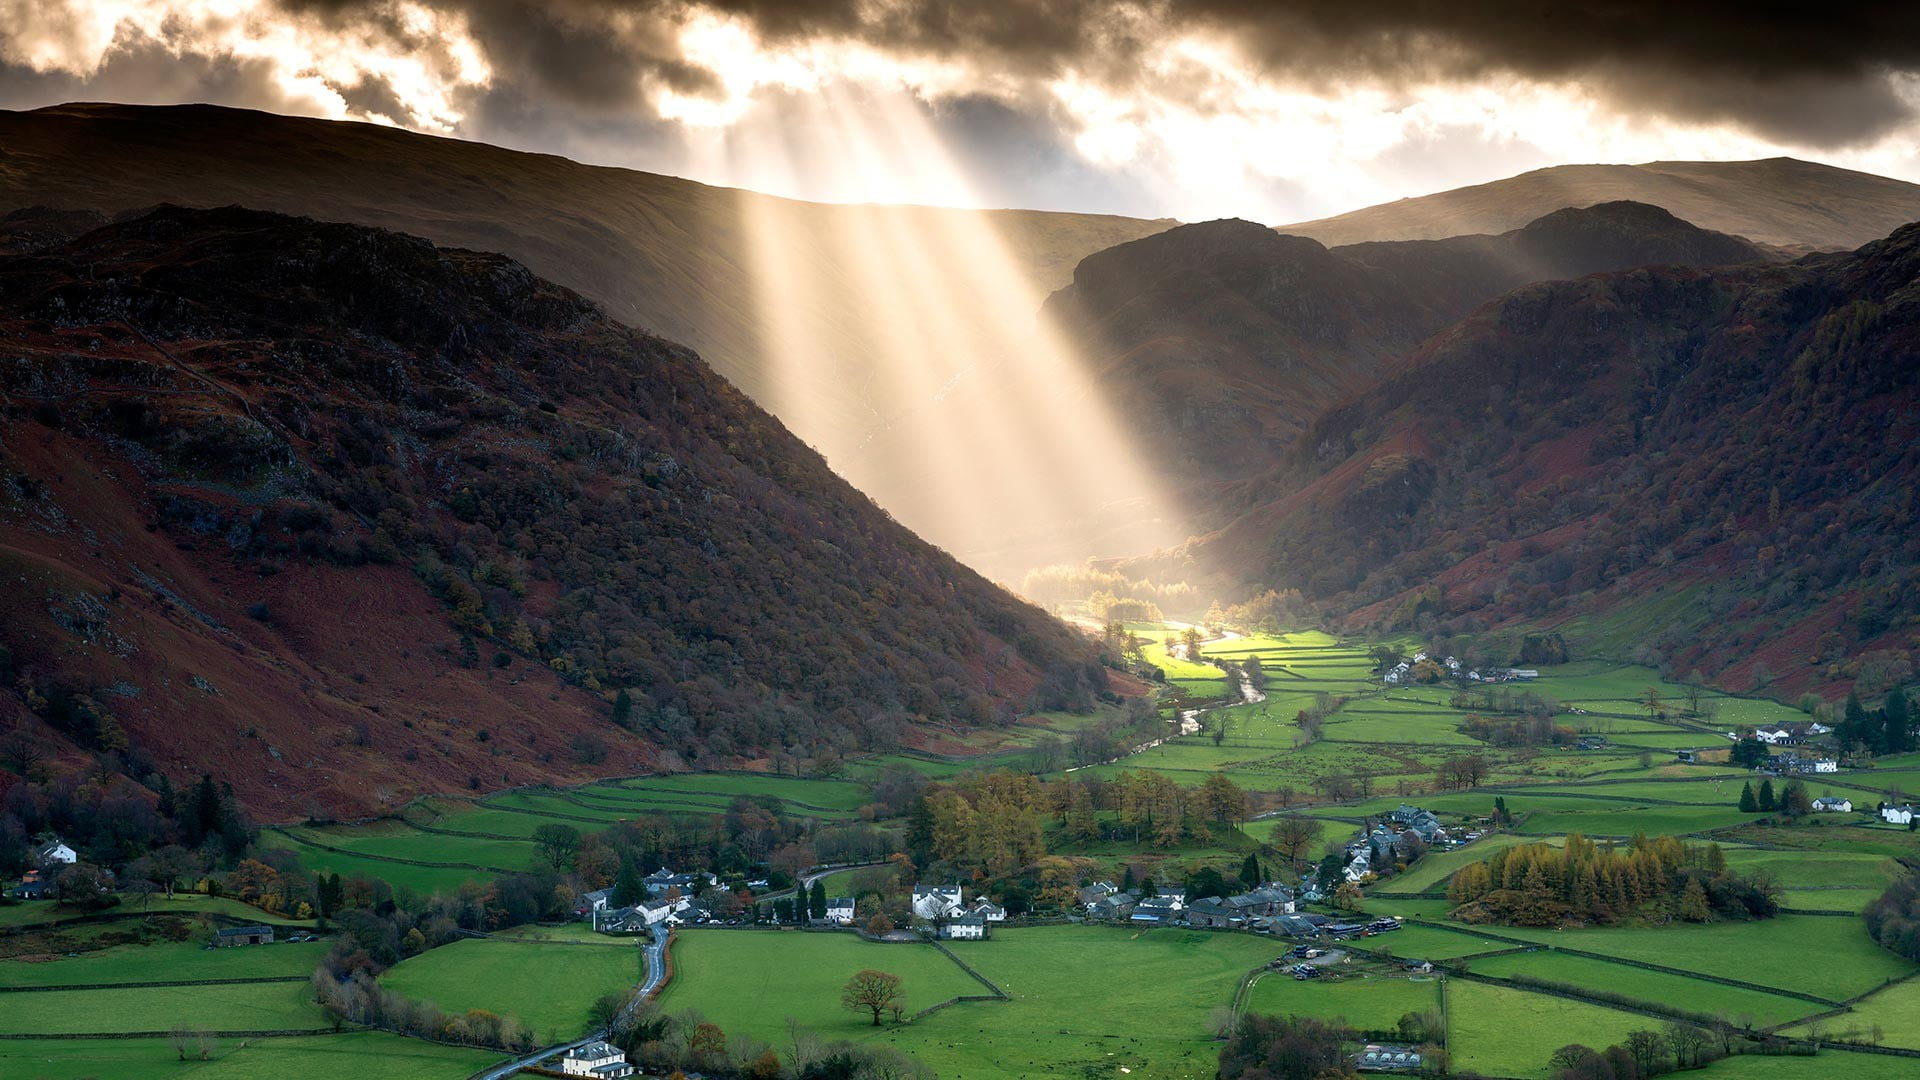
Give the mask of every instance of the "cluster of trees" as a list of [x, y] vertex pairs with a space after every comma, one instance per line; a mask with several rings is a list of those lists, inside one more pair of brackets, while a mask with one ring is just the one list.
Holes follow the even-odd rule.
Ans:
[[1800, 818], [1812, 813], [1812, 798], [1799, 780], [1789, 780], [1777, 796], [1770, 777], [1762, 781], [1757, 793], [1750, 782], [1745, 782], [1737, 804], [1739, 811], [1746, 813], [1779, 813], [1788, 818]]
[[[1342, 1020], [1306, 1016], [1279, 1016], [1247, 1013], [1223, 1033], [1225, 1041], [1219, 1053], [1218, 1074], [1219, 1080], [1360, 1080], [1349, 1054], [1364, 1035]], [[1433, 1039], [1438, 1029], [1438, 1014], [1410, 1013], [1403, 1017], [1397, 1034], [1414, 1042], [1421, 1057], [1421, 1067], [1414, 1075], [1443, 1076], [1449, 1073], [1448, 1055]]]
[[1210, 839], [1214, 828], [1229, 828], [1247, 819], [1252, 811], [1251, 796], [1223, 774], [1210, 773], [1201, 784], [1186, 788], [1151, 770], [1128, 770], [1110, 779], [1090, 775], [1049, 782], [1027, 773], [1001, 770], [927, 787], [908, 811], [907, 852], [922, 866], [936, 865], [966, 875], [1001, 877], [1027, 866], [1048, 853], [1048, 817], [1065, 844], [1086, 844], [1113, 837], [1168, 847]]
[[1920, 874], [1910, 874], [1891, 885], [1866, 909], [1865, 918], [1870, 934], [1881, 946], [1907, 959], [1920, 962]]
[[370, 973], [360, 970], [342, 980], [324, 967], [315, 970], [312, 983], [316, 1001], [339, 1024], [352, 1023], [441, 1042], [484, 1047], [514, 1053], [527, 1053], [540, 1044], [535, 1032], [519, 1019], [479, 1009], [457, 1014], [447, 1013], [431, 1002], [416, 1001], [379, 983]]
[[1570, 834], [1561, 848], [1536, 843], [1500, 850], [1485, 861], [1464, 866], [1450, 880], [1448, 897], [1460, 919], [1528, 926], [1555, 926], [1576, 923], [1611, 923], [1642, 915], [1701, 922], [1718, 918], [1765, 918], [1778, 912], [1778, 889], [1764, 873], [1746, 877], [1729, 870], [1718, 844], [1690, 845], [1670, 836], [1651, 839], [1637, 834], [1628, 846], [1598, 845], [1579, 834]]
[[1866, 710], [1857, 692], [1849, 694], [1840, 717], [1834, 724], [1834, 738], [1850, 752], [1865, 755], [1893, 754], [1911, 751], [1920, 745], [1916, 740], [1914, 706], [1905, 689], [1896, 689], [1887, 693], [1880, 709]]
[[1253, 633], [1279, 634], [1302, 626], [1316, 625], [1320, 617], [1317, 608], [1306, 600], [1298, 588], [1287, 588], [1283, 590], [1268, 589], [1242, 602], [1231, 605], [1216, 615], [1211, 610], [1206, 621], [1209, 626], [1225, 625]]
[[1572, 727], [1558, 723], [1547, 716], [1531, 715], [1492, 717], [1473, 714], [1466, 717], [1456, 728], [1461, 732], [1496, 747], [1532, 747], [1572, 745], [1578, 741], [1578, 735]]
[[[614, 997], [595, 1005], [596, 1020], [606, 1017], [610, 1041], [626, 1051], [628, 1059], [652, 1075], [683, 1079], [691, 1073], [754, 1080], [934, 1080], [934, 1070], [890, 1046], [827, 1040], [790, 1017], [780, 1046], [739, 1034], [729, 1034], [695, 1009], [665, 1015], [650, 1001], [628, 1009], [625, 1000]], [[892, 977], [880, 972], [861, 972], [855, 979], [868, 974]]]
[[[1641, 1029], [1630, 1032], [1622, 1043], [1610, 1045], [1600, 1051], [1576, 1042], [1559, 1048], [1549, 1059], [1553, 1080], [1643, 1080], [1681, 1070], [1698, 1069], [1738, 1053], [1738, 1030], [1731, 1023], [1718, 1023], [1706, 1028], [1683, 1021], [1671, 1021], [1658, 1030]], [[1784, 1051], [1782, 1043], [1767, 1052]]]
[[1022, 580], [1020, 594], [1049, 609], [1062, 610], [1085, 604], [1100, 620], [1157, 621], [1161, 616], [1139, 617], [1128, 615], [1104, 614], [1098, 609], [1100, 600], [1138, 603], [1155, 611], [1191, 612], [1198, 609], [1198, 598], [1194, 587], [1184, 581], [1160, 584], [1085, 564], [1078, 565], [1060, 564], [1030, 570]]

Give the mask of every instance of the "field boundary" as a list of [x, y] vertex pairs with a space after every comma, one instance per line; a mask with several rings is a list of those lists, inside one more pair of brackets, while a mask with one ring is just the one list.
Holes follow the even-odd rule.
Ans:
[[139, 989], [300, 982], [310, 981], [312, 975], [289, 975], [285, 976], [266, 976], [219, 979], [127, 982], [63, 985], [41, 985], [0, 987], [0, 994], [33, 992], [82, 991], [121, 989]]
[[[36, 1033], [0, 1033], [0, 1040], [16, 1041], [55, 1040], [70, 1040], [163, 1039], [172, 1036], [172, 1031], [145, 1031], [141, 1032], [96, 1032], [44, 1034]], [[219, 1037], [240, 1038], [296, 1037], [343, 1034], [364, 1029], [327, 1027], [310, 1029], [210, 1030], [193, 1032]]]
[[982, 985], [988, 988], [997, 999], [1010, 1002], [1011, 997], [1001, 988], [962, 959], [944, 944], [936, 940], [929, 943]]
[[346, 857], [433, 869], [473, 870], [501, 875], [519, 874], [527, 871], [460, 862], [443, 862], [411, 859], [353, 851], [295, 835], [283, 826], [267, 826], [264, 831], [270, 831], [285, 837], [294, 843]]

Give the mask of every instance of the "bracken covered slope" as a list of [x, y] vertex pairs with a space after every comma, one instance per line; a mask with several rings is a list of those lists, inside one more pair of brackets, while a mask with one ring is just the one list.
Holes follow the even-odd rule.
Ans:
[[1258, 508], [1182, 551], [1133, 568], [1164, 577], [1209, 574], [1242, 590], [1295, 586], [1356, 625], [1476, 630], [1521, 622], [1555, 625], [1684, 673], [1696, 668], [1736, 689], [1840, 691], [1856, 673], [1848, 666], [1874, 650], [1910, 650], [1920, 601], [1920, 539], [1914, 493], [1920, 462], [1920, 224], [1848, 254], [1809, 257], [1794, 264], [1711, 269], [1649, 268], [1521, 288], [1429, 340], [1395, 376], [1313, 423], [1286, 464], [1264, 479]]
[[[1657, 207], [1625, 202], [1552, 213], [1504, 235], [1363, 244], [1329, 250], [1313, 239], [1281, 234], [1250, 222], [1226, 220], [1180, 227], [1090, 256], [1075, 271], [1074, 284], [1051, 297], [1047, 308], [1098, 358], [1102, 383], [1152, 449], [1151, 459], [1171, 464], [1178, 483], [1233, 481], [1270, 467], [1319, 413], [1388, 375], [1414, 345], [1486, 301], [1524, 284], [1646, 264], [1716, 265], [1763, 260], [1766, 256], [1748, 242], [1695, 227]], [[1211, 493], [1203, 502], [1214, 508], [1229, 504]]]
[[[178, 776], [213, 771], [263, 817], [378, 810], [423, 790], [498, 786], [700, 760], [718, 763], [893, 739], [914, 720], [991, 724], [1028, 705], [1087, 701], [1107, 684], [1086, 642], [902, 529], [688, 350], [618, 325], [587, 301], [501, 256], [442, 249], [401, 234], [248, 211], [163, 209], [66, 239], [93, 223], [75, 215], [19, 214], [0, 230], [0, 573], [6, 721], [50, 725], [80, 748], [148, 752]], [[614, 689], [631, 690], [627, 728], [612, 724]]]
[[[203, 105], [161, 106], [78, 103], [22, 112], [0, 111], [0, 213], [30, 205], [120, 211], [168, 203], [197, 207], [235, 205], [394, 229], [446, 245], [503, 253], [599, 303], [617, 320], [693, 347], [722, 376], [763, 404], [839, 463], [872, 427], [925, 402], [874, 397], [887, 361], [861, 333], [873, 304], [852, 261], [872, 252], [849, 252], [840, 240], [874, 233], [925, 236], [980, 229], [997, 236], [1041, 294], [1065, 283], [1078, 260], [1105, 247], [1164, 229], [1173, 223], [1111, 216], [1012, 210], [977, 211], [817, 204], [362, 123], [338, 122]], [[802, 276], [810, 302], [784, 313], [783, 334], [807, 333], [834, 369], [798, 372], [777, 359], [784, 342], [769, 338], [756, 276], [757, 243], [777, 245], [781, 276]], [[896, 492], [872, 490], [885, 505]]]

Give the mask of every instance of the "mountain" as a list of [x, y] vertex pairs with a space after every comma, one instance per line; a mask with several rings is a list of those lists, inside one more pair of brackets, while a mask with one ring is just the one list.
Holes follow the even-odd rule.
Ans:
[[1764, 260], [1769, 256], [1746, 241], [1698, 228], [1657, 207], [1625, 202], [1556, 211], [1504, 235], [1360, 244], [1329, 249], [1311, 238], [1285, 235], [1251, 222], [1228, 220], [1182, 226], [1089, 256], [1076, 270], [1073, 283], [1049, 299], [1047, 311], [1096, 358], [1099, 378], [1152, 453], [1187, 483], [1241, 480], [1265, 472], [1322, 410], [1366, 390], [1419, 342], [1486, 301], [1525, 284], [1647, 264], [1714, 265]]
[[[690, 345], [720, 374], [772, 412], [864, 490], [897, 513], [932, 481], [861, 452], [866, 439], [929, 401], [939, 387], [997, 344], [964, 340], [968, 332], [1002, 318], [1030, 319], [1048, 292], [1064, 284], [1082, 257], [1173, 224], [1100, 215], [815, 204], [367, 124], [290, 117], [221, 107], [72, 104], [25, 112], [0, 112], [0, 211], [34, 205], [121, 211], [166, 203], [202, 207], [236, 205], [399, 230], [441, 244], [502, 253], [601, 304], [614, 319]], [[950, 548], [963, 545], [934, 518], [919, 515], [908, 522]]]
[[1920, 224], [1847, 254], [1811, 256], [1789, 265], [1646, 268], [1522, 287], [1435, 335], [1385, 381], [1318, 418], [1269, 477], [1264, 504], [1183, 549], [1126, 567], [1133, 576], [1205, 578], [1243, 594], [1296, 587], [1350, 627], [1419, 629], [1433, 638], [1523, 625], [1561, 628], [1579, 646], [1705, 676], [1737, 690], [1843, 693], [1854, 677], [1908, 665], [1920, 584], [1914, 491], [1920, 467]]
[[76, 212], [19, 212], [0, 222], [0, 565], [11, 609], [0, 623], [0, 713], [66, 747], [161, 765], [177, 783], [206, 772], [230, 782], [258, 816], [376, 813], [420, 792], [567, 780], [652, 766], [808, 756], [913, 738], [913, 723], [1002, 724], [1028, 705], [1085, 704], [1108, 685], [1088, 642], [918, 539], [831, 472], [822, 459], [682, 347], [622, 326], [586, 299], [501, 256], [446, 248], [393, 232], [245, 210], [161, 208], [112, 225]]
[[1740, 236], [1797, 253], [1854, 249], [1920, 217], [1920, 184], [1789, 158], [1736, 162], [1679, 161], [1624, 165], [1567, 165], [1540, 169], [1502, 180], [1379, 205], [1328, 218], [1279, 226], [1282, 232], [1314, 238], [1330, 246], [1389, 240], [1438, 239], [1457, 235], [1506, 232], [1557, 209], [1626, 200], [1656, 205], [1702, 228]]

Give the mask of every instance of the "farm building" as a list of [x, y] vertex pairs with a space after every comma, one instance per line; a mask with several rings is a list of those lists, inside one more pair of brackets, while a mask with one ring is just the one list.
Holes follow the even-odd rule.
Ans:
[[1817, 812], [1827, 812], [1848, 813], [1852, 811], [1852, 805], [1849, 799], [1842, 797], [1829, 796], [1813, 799], [1812, 804], [1812, 809]]
[[77, 863], [77, 852], [56, 837], [36, 847], [34, 855], [36, 864], [43, 868]]
[[1406, 1046], [1392, 1045], [1368, 1044], [1354, 1058], [1355, 1068], [1362, 1071], [1416, 1072], [1421, 1068], [1421, 1055], [1414, 1049]]
[[1005, 908], [985, 898], [977, 898], [968, 913], [980, 916], [990, 922], [1001, 922], [1006, 920], [1007, 912]]
[[274, 931], [272, 927], [263, 925], [224, 928], [216, 931], [214, 944], [219, 947], [232, 947], [272, 943], [274, 939]]
[[827, 899], [825, 917], [828, 921], [843, 925], [850, 925], [855, 917], [855, 900], [851, 897], [833, 897]]
[[1909, 824], [1914, 820], [1915, 810], [1913, 806], [1906, 804], [1883, 804], [1880, 808], [1880, 815], [1883, 821], [1894, 824], [1905, 825]]
[[957, 884], [949, 886], [923, 886], [916, 884], [912, 893], [912, 911], [917, 918], [931, 920], [944, 917], [962, 909], [964, 905], [961, 887]]
[[1197, 927], [1238, 928], [1245, 924], [1246, 918], [1237, 908], [1218, 897], [1208, 897], [1194, 902], [1186, 908], [1185, 916], [1188, 925]]
[[1090, 905], [1088, 909], [1089, 917], [1100, 919], [1124, 919], [1129, 918], [1136, 904], [1136, 898], [1130, 893], [1123, 891], [1106, 897]]
[[1710, 747], [1708, 748], [1694, 748], [1678, 750], [1675, 757], [1680, 763], [1701, 764], [1721, 764], [1729, 761], [1732, 747]]
[[947, 940], [981, 940], [990, 936], [987, 920], [980, 915], [958, 915], [947, 920], [939, 927], [938, 937]]
[[1177, 918], [1183, 906], [1173, 897], [1163, 895], [1145, 898], [1135, 904], [1129, 917], [1130, 921], [1152, 925], [1170, 922]]
[[599, 1041], [586, 1044], [568, 1051], [562, 1058], [561, 1068], [564, 1075], [609, 1078], [623, 1078], [636, 1074], [633, 1066], [627, 1063], [624, 1052], [604, 1041]]

